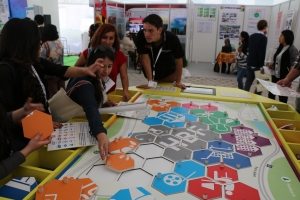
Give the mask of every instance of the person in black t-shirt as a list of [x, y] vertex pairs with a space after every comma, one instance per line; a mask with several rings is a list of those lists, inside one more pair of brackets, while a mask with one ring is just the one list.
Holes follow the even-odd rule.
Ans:
[[181, 88], [185, 88], [184, 84], [181, 81], [184, 53], [179, 40], [177, 36], [170, 32], [163, 29], [163, 22], [160, 16], [153, 14], [149, 14], [143, 21], [143, 29], [139, 31], [135, 40], [135, 44], [137, 48], [145, 77], [150, 81], [154, 80], [160, 82], [174, 82], [174, 86]]

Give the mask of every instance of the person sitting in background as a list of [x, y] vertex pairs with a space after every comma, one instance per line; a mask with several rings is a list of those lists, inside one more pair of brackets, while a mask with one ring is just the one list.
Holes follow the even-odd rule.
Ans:
[[[32, 102], [37, 103], [42, 103], [45, 111], [49, 113], [46, 87], [44, 85], [44, 75], [56, 75], [62, 78], [72, 77], [87, 76], [87, 75], [94, 76], [100, 65], [98, 62], [88, 67], [73, 67], [57, 65], [39, 57], [40, 47], [40, 37], [38, 28], [35, 22], [29, 19], [22, 19], [12, 18], [4, 26], [1, 33], [0, 48], [0, 101], [7, 112], [10, 112], [23, 106], [29, 97], [32, 98]], [[14, 148], [15, 152], [21, 149], [29, 142], [23, 135], [22, 128], [20, 125], [15, 125], [14, 130], [15, 135], [14, 139], [20, 141]]]
[[[40, 53], [40, 57], [44, 58], [53, 63], [63, 65], [64, 48], [63, 45], [59, 39], [58, 31], [57, 30], [56, 26], [51, 24], [47, 24], [44, 28], [41, 39], [42, 43]], [[49, 100], [61, 87], [65, 89], [65, 81], [62, 79], [58, 77], [54, 76], [46, 76], [45, 78], [47, 82], [47, 86], [49, 97], [48, 95]]]
[[[290, 30], [283, 30], [279, 38], [279, 45], [273, 57], [273, 63], [269, 65], [269, 67], [273, 72], [273, 74], [271, 80], [274, 83], [287, 76], [288, 72], [290, 71], [290, 67], [294, 65], [297, 59], [298, 52], [297, 48], [293, 45], [294, 39], [294, 35], [292, 31]], [[287, 103], [288, 99], [288, 97], [284, 96], [279, 96], [279, 101], [285, 103]], [[275, 99], [275, 95], [270, 92], [269, 91], [268, 96], [268, 97], [272, 99]]]
[[89, 52], [91, 51], [98, 46], [101, 45], [107, 46], [113, 48], [115, 52], [115, 58], [112, 70], [109, 76], [110, 79], [108, 80], [111, 84], [112, 86], [111, 88], [107, 88], [107, 93], [114, 91], [116, 87], [117, 79], [118, 74], [120, 74], [123, 90], [123, 99], [124, 101], [128, 101], [130, 97], [128, 89], [129, 85], [129, 83], [127, 71], [127, 59], [126, 57], [120, 49], [120, 44], [119, 39], [117, 35], [117, 31], [115, 27], [111, 24], [104, 24], [99, 28], [98, 28], [93, 37], [91, 43], [90, 48], [84, 50], [80, 55], [80, 56], [75, 65], [78, 66], [85, 66], [87, 62], [89, 56]]
[[105, 95], [106, 97], [105, 88], [105, 82], [111, 72], [114, 60], [114, 53], [110, 47], [98, 46], [91, 51], [87, 61], [87, 65], [93, 63], [99, 58], [103, 59], [102, 66], [97, 72], [97, 76], [93, 78], [91, 77], [72, 78], [69, 82], [67, 86], [67, 93], [71, 99], [82, 107], [86, 115], [90, 127], [91, 133], [97, 140], [101, 158], [104, 160], [108, 153], [108, 141], [107, 132], [103, 125], [100, 114], [98, 108], [102, 106], [106, 102]]
[[[230, 39], [228, 38], [227, 37], [224, 41], [224, 46], [222, 46], [222, 48], [221, 52], [224, 53], [232, 53], [233, 49], [230, 43]], [[227, 72], [228, 75], [230, 72], [231, 63], [227, 63], [227, 66], [226, 63], [222, 63], [222, 71], [220, 72], [224, 73], [226, 72], [226, 68], [228, 67]]]
[[50, 139], [41, 140], [41, 135], [38, 134], [30, 140], [28, 144], [25, 147], [18, 151], [16, 151], [12, 148], [15, 142], [14, 137], [15, 136], [12, 127], [12, 123], [20, 123], [21, 119], [26, 116], [34, 110], [38, 110], [43, 111], [43, 104], [37, 104], [31, 103], [32, 99], [29, 98], [23, 107], [17, 110], [8, 113], [7, 114], [2, 105], [0, 105], [0, 179], [1, 179], [7, 176], [21, 164], [24, 162], [26, 157], [32, 152], [44, 146], [45, 145], [50, 143]]
[[238, 89], [242, 89], [244, 88], [244, 84], [243, 79], [245, 76], [247, 72], [247, 63], [248, 45], [249, 35], [247, 32], [243, 31], [240, 34], [240, 45], [236, 56], [237, 74]]

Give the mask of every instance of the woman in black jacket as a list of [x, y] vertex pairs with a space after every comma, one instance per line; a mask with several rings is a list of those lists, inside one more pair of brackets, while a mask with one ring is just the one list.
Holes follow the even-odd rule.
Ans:
[[27, 145], [23, 148], [18, 151], [13, 150], [14, 138], [14, 133], [11, 128], [14, 123], [20, 123], [20, 120], [34, 110], [43, 110], [43, 104], [37, 104], [31, 103], [31, 99], [29, 99], [22, 108], [19, 109], [12, 112], [6, 113], [2, 105], [0, 105], [0, 180], [6, 176], [19, 166], [19, 165], [25, 161], [25, 157], [35, 150], [49, 143], [50, 142], [49, 138], [45, 139], [46, 140], [41, 140], [40, 135], [37, 135], [31, 139]]
[[[281, 79], [285, 78], [289, 71], [296, 61], [298, 53], [298, 52], [297, 48], [293, 45], [294, 39], [294, 35], [292, 31], [290, 30], [283, 30], [279, 38], [279, 45], [273, 57], [273, 63], [268, 67], [273, 70], [271, 71], [273, 72], [272, 77], [272, 82], [275, 83]], [[279, 101], [285, 103], [287, 103], [288, 99], [288, 97], [283, 96], [279, 96]], [[275, 95], [269, 92], [268, 97], [272, 99], [275, 99]]]
[[[42, 103], [46, 112], [49, 112], [48, 107], [48, 94], [45, 83], [44, 78], [45, 75], [54, 75], [62, 78], [84, 76], [88, 75], [95, 76], [95, 72], [100, 67], [100, 63], [96, 63], [87, 68], [77, 67], [71, 67], [54, 64], [44, 59], [39, 58], [40, 46], [40, 37], [38, 28], [35, 22], [29, 19], [16, 19], [16, 18], [8, 21], [4, 26], [1, 33], [0, 48], [0, 102], [8, 113], [23, 106], [28, 98], [32, 98], [32, 103]], [[21, 149], [29, 142], [23, 136], [22, 129], [19, 125], [15, 125], [13, 130], [16, 134], [14, 140], [20, 142], [14, 147], [17, 151]]]

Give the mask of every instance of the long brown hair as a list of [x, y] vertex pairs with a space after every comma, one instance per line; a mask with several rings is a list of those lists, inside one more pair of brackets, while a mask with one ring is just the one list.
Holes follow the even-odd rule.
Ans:
[[92, 48], [96, 48], [97, 46], [101, 45], [101, 40], [104, 36], [106, 33], [110, 32], [114, 32], [115, 34], [115, 40], [113, 46], [113, 47], [117, 52], [120, 48], [120, 42], [117, 33], [117, 31], [114, 25], [110, 24], [103, 24], [97, 29], [93, 36], [91, 40], [91, 46]]

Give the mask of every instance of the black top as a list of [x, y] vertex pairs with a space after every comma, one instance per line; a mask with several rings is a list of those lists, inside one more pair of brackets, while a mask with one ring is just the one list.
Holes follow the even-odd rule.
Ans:
[[[281, 58], [280, 69], [280, 79], [281, 79], [285, 78], [287, 74], [288, 74], [291, 67], [295, 64], [297, 57], [298, 52], [296, 48], [292, 45], [282, 54]], [[276, 51], [273, 57], [273, 60], [274, 66], [275, 68], [276, 58], [283, 48], [283, 46], [279, 46]]]
[[248, 54], [247, 61], [247, 65], [255, 70], [259, 70], [263, 65], [264, 67], [264, 63], [266, 52], [267, 41], [267, 37], [261, 33], [253, 33], [249, 38]]
[[0, 107], [0, 179], [4, 178], [6, 176], [19, 166], [19, 165], [25, 161], [25, 156], [20, 152], [19, 151], [15, 152], [12, 148], [12, 143], [15, 138], [14, 134], [15, 133], [11, 131], [11, 128], [13, 124], [11, 116], [11, 113], [7, 114], [4, 110], [1, 104]]
[[99, 87], [97, 87], [95, 83], [95, 79], [94, 79], [90, 77], [82, 77], [80, 78], [72, 78], [69, 82], [67, 86], [67, 91], [71, 89], [75, 84], [81, 81], [81, 82], [85, 81], [85, 84], [81, 84], [73, 90], [69, 96], [74, 101], [82, 107], [85, 113], [88, 120], [89, 125], [91, 134], [96, 137], [97, 135], [98, 134], [102, 132], [107, 133], [107, 132], [103, 125], [100, 113], [99, 112], [98, 108], [102, 105], [103, 101], [103, 95], [99, 93], [101, 92]]
[[[0, 61], [0, 102], [4, 108], [8, 112], [13, 111], [22, 107], [30, 96], [34, 103], [43, 103], [46, 111], [48, 111], [48, 103], [45, 98], [43, 90], [40, 83], [37, 78], [34, 74], [30, 66], [23, 65], [4, 61]], [[54, 64], [44, 59], [40, 59], [39, 63], [34, 64], [35, 69], [39, 75], [42, 82], [45, 83], [44, 78], [45, 75], [54, 75], [63, 78], [66, 71], [68, 67]], [[20, 125], [13, 125], [12, 130], [16, 135], [14, 142], [13, 140], [12, 148], [15, 152], [21, 149], [28, 143], [28, 139], [24, 138], [22, 128]]]
[[[148, 44], [144, 36], [143, 30], [141, 30], [137, 35], [135, 42], [136, 47], [139, 54], [148, 54], [150, 58], [151, 62], [152, 70], [154, 69], [155, 71], [155, 75], [154, 79], [156, 80], [160, 80], [164, 78], [173, 73], [176, 69], [175, 59], [183, 58], [184, 56], [184, 52], [177, 36], [171, 32], [165, 30], [162, 34], [163, 41], [159, 44], [149, 43]], [[158, 60], [157, 57], [161, 48], [162, 48], [161, 52], [158, 58]], [[155, 64], [156, 58], [157, 62]], [[154, 63], [155, 65], [155, 70], [154, 67]]]
[[[297, 61], [295, 63], [294, 68], [300, 70], [300, 50], [298, 53]], [[300, 86], [300, 81], [299, 84]]]
[[21, 164], [25, 161], [25, 157], [24, 156], [21, 152], [18, 151], [14, 153], [11, 156], [6, 158], [2, 160], [2, 157], [0, 160], [0, 179], [4, 178], [5, 177], [11, 173], [14, 170]]
[[231, 53], [233, 51], [231, 46], [223, 46], [221, 52], [227, 53]]
[[[30, 96], [32, 98], [34, 103], [43, 103], [45, 107], [45, 110], [48, 110], [48, 103], [45, 99], [43, 91], [39, 81], [32, 70], [31, 66], [27, 66], [14, 63], [0, 61], [0, 101], [4, 107], [6, 111], [12, 111], [18, 109], [23, 106], [26, 101]], [[44, 76], [47, 75], [57, 76], [61, 78], [65, 79], [64, 76], [68, 68], [67, 66], [63, 66], [55, 64], [45, 59], [41, 58], [39, 63], [34, 64], [34, 67], [38, 74], [41, 80], [45, 86]]]

